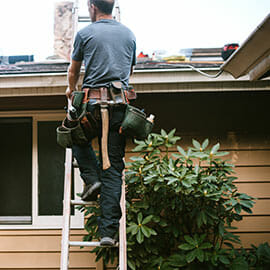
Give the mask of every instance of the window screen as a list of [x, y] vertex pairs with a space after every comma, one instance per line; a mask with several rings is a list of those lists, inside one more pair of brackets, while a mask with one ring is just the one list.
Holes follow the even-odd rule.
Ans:
[[8, 224], [17, 223], [31, 223], [32, 207], [32, 118], [0, 118], [0, 178], [0, 224], [10, 223]]

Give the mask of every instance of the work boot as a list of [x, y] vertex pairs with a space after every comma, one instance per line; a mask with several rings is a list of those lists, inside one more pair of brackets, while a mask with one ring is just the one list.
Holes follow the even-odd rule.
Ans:
[[101, 246], [114, 246], [116, 244], [116, 240], [110, 237], [102, 237], [100, 243]]
[[89, 184], [85, 186], [83, 191], [81, 195], [81, 199], [84, 201], [96, 201], [97, 199], [98, 194], [100, 193], [101, 183], [102, 182], [96, 182], [93, 184]]

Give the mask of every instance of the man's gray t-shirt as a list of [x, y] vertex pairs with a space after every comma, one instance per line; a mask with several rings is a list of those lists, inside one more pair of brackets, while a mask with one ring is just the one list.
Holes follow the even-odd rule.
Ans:
[[114, 20], [107, 20], [100, 20], [89, 25], [78, 32], [75, 39], [72, 59], [76, 61], [84, 61], [85, 67], [85, 74], [83, 82], [83, 87], [95, 88], [104, 86], [108, 86], [108, 83], [114, 81], [121, 81], [124, 86], [128, 86], [129, 78], [132, 65], [136, 65], [136, 42], [134, 34], [126, 27], [120, 23]]

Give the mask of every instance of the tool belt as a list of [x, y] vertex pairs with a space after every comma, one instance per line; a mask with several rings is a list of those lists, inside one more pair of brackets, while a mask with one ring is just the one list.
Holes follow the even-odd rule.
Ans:
[[98, 126], [97, 121], [100, 117], [99, 110], [95, 110], [95, 113], [86, 112], [88, 101], [96, 101], [97, 104], [100, 104], [101, 100], [109, 105], [121, 105], [125, 104], [131, 100], [136, 99], [136, 94], [132, 86], [127, 90], [122, 90], [121, 84], [116, 82], [110, 84], [110, 87], [92, 88], [85, 88], [81, 91], [77, 91], [73, 92], [71, 99], [72, 109], [67, 112], [67, 116], [63, 121], [61, 126], [57, 128], [57, 140], [58, 144], [65, 148], [71, 148], [73, 144], [82, 145], [87, 143], [98, 135]]
[[[102, 120], [102, 153], [105, 157], [103, 159], [105, 165], [104, 169], [108, 168], [110, 165], [108, 158], [107, 147], [107, 139], [109, 127], [109, 111], [110, 106], [125, 106], [125, 116], [119, 131], [125, 135], [130, 135], [139, 139], [145, 139], [152, 130], [154, 124], [146, 118], [146, 114], [142, 111], [130, 105], [130, 100], [136, 99], [136, 94], [133, 88], [128, 90], [124, 89], [120, 86], [111, 82], [110, 87], [92, 88], [85, 88], [81, 91], [74, 91], [71, 99], [72, 103], [72, 110], [68, 111], [67, 116], [64, 120], [61, 126], [57, 128], [57, 141], [63, 148], [70, 148], [74, 144], [80, 145], [87, 144], [92, 139], [97, 136], [98, 130], [97, 115], [87, 112], [87, 105], [90, 100], [91, 104], [99, 105], [99, 110]], [[103, 140], [104, 134], [106, 134], [106, 138]]]

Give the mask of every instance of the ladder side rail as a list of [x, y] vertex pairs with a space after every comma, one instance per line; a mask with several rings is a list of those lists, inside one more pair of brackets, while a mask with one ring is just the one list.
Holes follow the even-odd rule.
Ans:
[[72, 150], [70, 149], [66, 149], [65, 168], [64, 192], [63, 209], [63, 227], [62, 231], [61, 252], [61, 270], [68, 270], [69, 258], [69, 240], [70, 222], [71, 206], [70, 202], [71, 198], [72, 173]]
[[125, 174], [123, 170], [122, 183], [122, 192], [120, 204], [121, 206], [122, 216], [120, 220], [119, 237], [119, 270], [127, 270], [127, 252], [126, 233], [126, 207], [125, 188]]
[[75, 39], [78, 29], [79, 15], [79, 0], [75, 0], [74, 2], [73, 13], [73, 37], [71, 47], [72, 49]]

